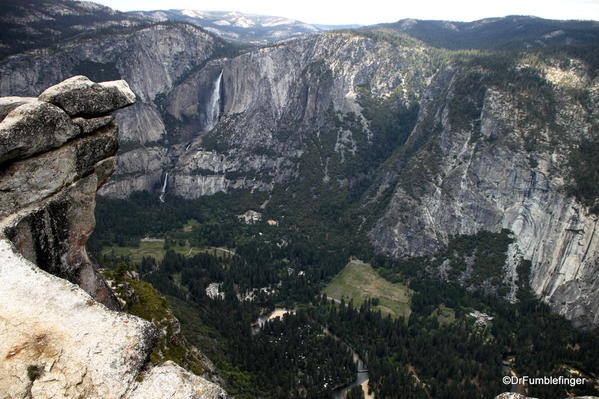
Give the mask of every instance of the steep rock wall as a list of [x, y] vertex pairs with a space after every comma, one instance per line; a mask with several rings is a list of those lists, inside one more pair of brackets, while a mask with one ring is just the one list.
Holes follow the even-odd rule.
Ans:
[[[597, 108], [583, 104], [571, 87], [587, 94], [591, 102], [597, 103], [597, 79], [594, 83], [574, 59], [571, 68], [544, 67], [537, 70], [544, 92], [541, 103], [526, 107], [535, 99], [528, 88], [508, 86], [500, 83], [488, 84], [482, 78], [478, 83], [482, 89], [476, 113], [471, 121], [456, 120], [452, 107], [472, 101], [472, 97], [459, 94], [464, 77], [473, 72], [466, 68], [449, 68], [439, 74], [431, 86], [418, 123], [407, 148], [414, 153], [410, 158], [398, 156], [394, 166], [383, 173], [378, 192], [388, 187], [395, 187], [388, 206], [369, 234], [374, 245], [381, 251], [397, 257], [404, 257], [430, 254], [447, 244], [450, 235], [475, 233], [482, 230], [499, 232], [503, 227], [514, 232], [518, 253], [532, 261], [531, 286], [538, 296], [549, 303], [554, 310], [572, 320], [575, 325], [586, 327], [599, 325], [599, 277], [597, 270], [599, 255], [598, 217], [565, 192], [566, 158], [572, 144], [592, 134], [598, 120]], [[517, 78], [522, 66], [516, 66], [513, 78]], [[543, 108], [554, 99], [553, 105]]]
[[[329, 33], [306, 39], [255, 50], [230, 59], [215, 60], [190, 76], [174, 89], [167, 99], [167, 110], [189, 136], [188, 142], [174, 154], [172, 171], [169, 175], [169, 186], [173, 193], [190, 199], [238, 188], [269, 191], [277, 184], [290, 181], [298, 176], [299, 159], [312, 143], [323, 141], [324, 134], [334, 134], [337, 138], [336, 153], [355, 152], [355, 140], [366, 143], [362, 149], [366, 151], [372, 136], [358, 100], [360, 88], [366, 88], [372, 95], [383, 98], [392, 95], [407, 104], [415, 101], [428, 84], [434, 69], [430, 50], [415, 43], [397, 46], [384, 40], [378, 40], [353, 33]], [[210, 111], [209, 102], [216, 81], [220, 81], [218, 110], [220, 119], [212, 131], [207, 131], [205, 122]], [[337, 126], [337, 120], [351, 113], [357, 117], [358, 133]]]
[[98, 398], [111, 399], [163, 397], [184, 398], [226, 398], [226, 393], [218, 386], [188, 372], [170, 361], [152, 368], [147, 361], [157, 337], [156, 328], [150, 323], [134, 316], [109, 309], [117, 307], [112, 291], [90, 262], [84, 247], [94, 227], [95, 193], [115, 170], [118, 130], [109, 112], [134, 103], [135, 96], [124, 81], [96, 84], [80, 75], [48, 89], [37, 98], [0, 98], [0, 193], [0, 336], [0, 398]]

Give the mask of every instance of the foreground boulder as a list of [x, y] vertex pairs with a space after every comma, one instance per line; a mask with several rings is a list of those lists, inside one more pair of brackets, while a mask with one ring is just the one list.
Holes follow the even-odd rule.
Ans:
[[30, 391], [33, 398], [84, 397], [121, 398], [139, 373], [153, 342], [155, 332], [150, 323], [127, 314], [109, 311], [84, 292], [65, 280], [44, 272], [15, 252], [8, 241], [0, 239], [0, 274], [1, 278], [0, 301], [4, 305], [0, 311], [0, 334], [3, 338], [0, 342], [0, 392], [8, 394], [11, 398], [26, 398]]
[[80, 135], [80, 130], [72, 122], [66, 113], [59, 108], [51, 104], [37, 100], [22, 104], [9, 112], [0, 124], [0, 164], [12, 160], [25, 158], [60, 146], [67, 141]]
[[132, 104], [136, 98], [123, 80], [97, 84], [84, 77], [76, 77], [51, 88], [38, 98], [18, 98], [0, 99], [0, 228], [0, 367], [0, 399], [90, 398], [115, 399], [153, 398], [206, 399], [227, 398], [225, 391], [217, 385], [193, 374], [171, 362], [153, 367], [148, 359], [159, 336], [154, 324], [118, 310], [119, 306], [111, 289], [94, 267], [87, 254], [86, 243], [95, 225], [94, 211], [96, 190], [108, 181], [115, 168], [118, 145], [118, 130], [108, 112]]
[[84, 76], [75, 76], [45, 90], [39, 97], [40, 100], [57, 105], [63, 109], [68, 115], [73, 116], [80, 115], [85, 116], [103, 114], [135, 103], [135, 96], [129, 87], [127, 83], [123, 80], [99, 83], [95, 83]]

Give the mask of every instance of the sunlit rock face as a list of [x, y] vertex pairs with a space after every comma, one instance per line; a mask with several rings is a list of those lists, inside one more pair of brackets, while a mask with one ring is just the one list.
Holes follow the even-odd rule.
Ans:
[[135, 103], [135, 96], [125, 81], [95, 83], [83, 76], [76, 76], [48, 89], [38, 99], [20, 98], [0, 99], [0, 192], [0, 336], [0, 399], [89, 398], [210, 398], [226, 398], [226, 394], [220, 387], [169, 362], [153, 368], [147, 361], [158, 335], [153, 324], [131, 315], [116, 311], [118, 305], [111, 290], [89, 260], [85, 246], [95, 224], [94, 214], [96, 190], [107, 181], [115, 169], [119, 130], [108, 113]]

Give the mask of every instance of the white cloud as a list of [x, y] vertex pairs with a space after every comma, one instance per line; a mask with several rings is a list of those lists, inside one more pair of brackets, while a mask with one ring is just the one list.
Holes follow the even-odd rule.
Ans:
[[405, 0], [401, 1], [379, 0], [308, 0], [292, 1], [270, 0], [204, 0], [200, 1], [188, 0], [171, 0], [167, 2], [160, 0], [98, 0], [98, 2], [122, 11], [136, 10], [175, 9], [190, 9], [236, 11], [265, 15], [283, 16], [311, 23], [332, 24], [370, 24], [395, 21], [405, 18], [453, 20], [469, 21], [489, 17], [498, 17], [508, 15], [533, 15], [545, 18], [560, 19], [586, 19], [599, 20], [599, 0], [510, 0], [496, 1], [474, 0]]

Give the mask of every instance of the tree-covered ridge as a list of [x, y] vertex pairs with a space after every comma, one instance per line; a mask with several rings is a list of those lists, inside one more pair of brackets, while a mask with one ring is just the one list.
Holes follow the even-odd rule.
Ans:
[[471, 22], [439, 21], [413, 20], [414, 19], [401, 20], [395, 23], [376, 25], [374, 30], [380, 27], [399, 31], [434, 47], [452, 49], [483, 49], [506, 50], [562, 46], [567, 44], [580, 45], [596, 44], [599, 37], [599, 29], [594, 21], [577, 21], [551, 20], [528, 16], [508, 16], [503, 18], [489, 18]]
[[599, 214], [599, 133], [595, 133], [592, 137], [583, 139], [571, 152], [568, 162], [568, 167], [569, 171], [568, 176], [569, 181], [567, 187], [569, 194], [575, 196], [577, 199], [590, 208], [592, 213]]
[[0, 52], [0, 59], [15, 54], [21, 53], [35, 49], [46, 48], [56, 51], [68, 43], [75, 43], [81, 40], [113, 35], [125, 35], [152, 26], [180, 26], [203, 33], [214, 40], [218, 51], [226, 52], [225, 48], [238, 48], [238, 46], [228, 42], [198, 26], [183, 22], [168, 21], [158, 22], [154, 19], [130, 13], [123, 13], [95, 3], [84, 4], [80, 2], [68, 0], [5, 0], [0, 6], [0, 27], [4, 31], [0, 41], [2, 48]]
[[[64, 42], [83, 32], [88, 33], [92, 30], [96, 34], [104, 29], [118, 30], [130, 25], [137, 26], [142, 25], [144, 21], [140, 18], [121, 13], [115, 12], [108, 8], [98, 5], [90, 7], [86, 7], [73, 1], [23, 0], [5, 0], [0, 7], [0, 22], [3, 32], [1, 41], [3, 45], [0, 57], [6, 56], [35, 48], [54, 45], [58, 42]], [[31, 16], [30, 8], [34, 8], [36, 12], [35, 16]]]
[[406, 277], [417, 278], [423, 278], [432, 277], [436, 279], [461, 286], [471, 291], [479, 291], [491, 295], [505, 298], [510, 291], [519, 287], [512, 287], [506, 279], [506, 264], [509, 245], [513, 243], [513, 235], [505, 229], [498, 233], [483, 231], [476, 234], [451, 237], [447, 246], [443, 249], [430, 256], [415, 257], [398, 261], [392, 260], [385, 257], [378, 257], [376, 264], [380, 269], [381, 274], [391, 281], [405, 281]]

